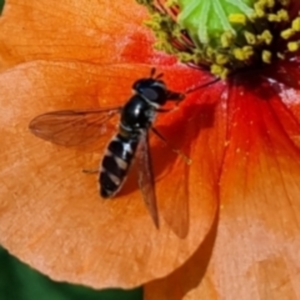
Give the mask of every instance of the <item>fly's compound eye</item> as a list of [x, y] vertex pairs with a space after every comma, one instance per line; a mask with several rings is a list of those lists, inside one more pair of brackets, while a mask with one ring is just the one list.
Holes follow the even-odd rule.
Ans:
[[165, 103], [167, 99], [167, 94], [168, 92], [166, 87], [163, 81], [159, 80], [151, 79], [143, 79], [136, 81], [133, 86], [133, 89], [140, 95], [150, 101], [161, 105]]
[[152, 79], [147, 78], [145, 79], [141, 79], [137, 81], [134, 83], [132, 88], [138, 93], [143, 93], [143, 90], [149, 88], [154, 84], [154, 80]]
[[163, 98], [163, 99], [165, 98], [164, 96], [165, 92], [163, 90], [156, 88], [144, 88], [141, 94], [148, 100], [152, 102], [161, 102], [160, 99]]

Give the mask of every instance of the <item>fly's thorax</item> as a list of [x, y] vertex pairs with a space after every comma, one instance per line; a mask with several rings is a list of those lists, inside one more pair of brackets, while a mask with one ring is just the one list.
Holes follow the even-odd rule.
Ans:
[[138, 94], [132, 96], [130, 100], [126, 103], [122, 110], [120, 124], [120, 130], [129, 132], [137, 132], [140, 130], [149, 128], [154, 120], [156, 113], [156, 107], [152, 105], [146, 100]]

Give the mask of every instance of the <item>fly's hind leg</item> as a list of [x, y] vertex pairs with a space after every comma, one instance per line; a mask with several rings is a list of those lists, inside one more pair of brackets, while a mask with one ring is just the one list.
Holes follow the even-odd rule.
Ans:
[[99, 168], [95, 169], [97, 168], [93, 169], [83, 169], [82, 172], [86, 174], [99, 174], [100, 170]]

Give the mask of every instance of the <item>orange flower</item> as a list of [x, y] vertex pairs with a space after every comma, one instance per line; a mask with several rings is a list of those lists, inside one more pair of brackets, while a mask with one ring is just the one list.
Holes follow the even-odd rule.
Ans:
[[190, 157], [193, 162], [189, 165], [155, 138], [151, 142], [160, 214], [164, 217], [158, 232], [153, 225], [132, 176], [116, 200], [103, 202], [99, 200], [95, 176], [83, 174], [82, 169], [94, 168], [98, 163], [107, 140], [86, 147], [66, 148], [39, 140], [28, 131], [28, 124], [33, 117], [50, 110], [94, 108], [121, 104], [129, 98], [131, 85], [137, 79], [148, 75], [152, 66], [163, 72], [165, 81], [172, 90], [181, 91], [211, 80], [209, 75], [176, 62], [175, 58], [152, 50], [153, 39], [150, 33], [142, 24], [147, 12], [133, 1], [65, 1], [53, 7], [43, 0], [28, 3], [7, 1], [1, 20], [1, 105], [3, 110], [1, 132], [0, 242], [16, 256], [55, 279], [85, 284], [95, 287], [132, 287], [154, 280], [146, 286], [146, 299], [202, 299], [271, 299], [280, 298], [295, 299], [300, 296], [299, 281], [299, 231], [297, 211], [300, 205], [299, 124], [299, 57], [295, 55], [291, 60], [274, 64], [263, 73], [235, 75], [230, 81], [218, 83], [189, 95], [176, 111], [160, 115], [155, 125], [172, 144]]

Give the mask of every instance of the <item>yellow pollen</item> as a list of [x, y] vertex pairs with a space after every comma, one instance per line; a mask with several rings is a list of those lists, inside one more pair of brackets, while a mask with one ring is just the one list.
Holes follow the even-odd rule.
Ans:
[[265, 11], [261, 9], [255, 9], [256, 15], [257, 17], [261, 18], [265, 16]]
[[287, 45], [289, 51], [291, 52], [295, 52], [299, 50], [299, 42], [289, 42]]
[[256, 37], [253, 33], [246, 31], [245, 30], [244, 35], [246, 40], [249, 45], [255, 45], [257, 41], [256, 38]]
[[252, 46], [244, 46], [243, 49], [244, 54], [245, 52], [246, 59], [250, 58], [254, 53], [253, 48]]
[[230, 14], [228, 19], [229, 19], [230, 24], [231, 23], [236, 24], [246, 25], [246, 21], [247, 21], [246, 15], [242, 14]]
[[280, 21], [284, 21], [288, 22], [290, 18], [289, 19], [289, 15], [287, 11], [288, 10], [282, 9], [277, 12], [277, 16], [279, 17]]
[[260, 42], [261, 41], [265, 43], [265, 44], [270, 45], [273, 39], [273, 37], [270, 31], [268, 30], [264, 30], [261, 35], [259, 35]]
[[268, 17], [268, 21], [273, 22], [280, 22], [280, 19], [277, 14], [269, 14]]
[[254, 53], [253, 48], [250, 46], [245, 46], [242, 48], [235, 48], [233, 51], [233, 55], [234, 53], [235, 58], [241, 61], [244, 61], [250, 58]]
[[258, 2], [257, 0], [258, 6], [260, 6], [262, 9], [271, 8], [273, 7], [275, 3], [274, 4], [274, 0], [259, 0]]
[[276, 13], [272, 13], [268, 14], [268, 21], [273, 22], [284, 22], [282, 21], [288, 22], [289, 20], [289, 16], [287, 11], [283, 9], [280, 10], [275, 14]]
[[[192, 59], [193, 61], [192, 56], [193, 55], [184, 52], [182, 53], [178, 53], [177, 55], [180, 61], [184, 63], [186, 62], [190, 62]], [[196, 64], [196, 61], [195, 62]]]
[[284, 39], [288, 39], [292, 37], [295, 33], [295, 31], [291, 28], [289, 28], [281, 32], [281, 37]]
[[224, 65], [229, 62], [229, 57], [223, 54], [217, 54], [216, 59], [217, 64], [222, 65]]
[[272, 54], [271, 52], [267, 50], [263, 50], [262, 54], [262, 58], [263, 62], [270, 64], [271, 62]]
[[230, 71], [226, 68], [216, 64], [213, 64], [210, 69], [212, 73], [213, 74], [214, 74], [218, 76], [222, 79], [224, 79], [228, 76], [229, 72]]
[[274, 7], [275, 3], [275, 1], [273, 0], [267, 0], [266, 3], [266, 7], [270, 8]]
[[224, 48], [228, 48], [228, 47], [233, 44], [232, 43], [234, 39], [233, 33], [229, 31], [227, 31], [222, 34], [220, 39], [222, 47]]
[[211, 47], [207, 47], [206, 51], [206, 55], [210, 58], [213, 58], [215, 50], [214, 52], [214, 49]]
[[241, 48], [235, 48], [233, 51], [233, 53], [236, 59], [241, 60], [239, 61], [245, 60], [245, 57], [243, 52]]
[[293, 20], [292, 25], [292, 29], [296, 31], [297, 32], [299, 32], [300, 30], [300, 17], [297, 17], [297, 18]]
[[254, 8], [256, 16], [261, 18], [265, 16], [264, 5], [260, 2], [262, 1], [259, 1], [254, 4]]

